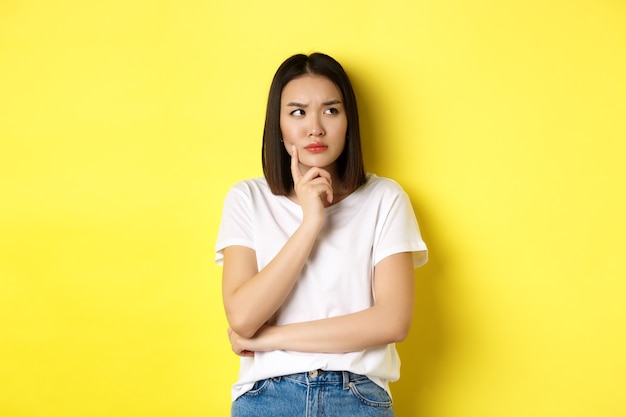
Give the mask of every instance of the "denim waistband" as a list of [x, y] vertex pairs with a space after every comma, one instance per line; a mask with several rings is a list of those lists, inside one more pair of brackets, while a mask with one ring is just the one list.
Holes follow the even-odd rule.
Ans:
[[272, 379], [279, 380], [283, 378], [291, 380], [291, 381], [305, 385], [313, 385], [328, 384], [343, 385], [344, 388], [348, 388], [351, 383], [355, 383], [369, 379], [365, 376], [347, 371], [329, 371], [319, 369], [310, 371], [286, 375]]

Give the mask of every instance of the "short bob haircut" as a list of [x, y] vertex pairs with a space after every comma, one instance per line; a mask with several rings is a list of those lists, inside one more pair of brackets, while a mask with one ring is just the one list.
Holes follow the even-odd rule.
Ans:
[[334, 83], [341, 92], [347, 117], [347, 127], [345, 148], [337, 160], [338, 173], [342, 184], [346, 189], [353, 191], [362, 185], [366, 181], [362, 155], [357, 104], [354, 92], [348, 77], [342, 66], [336, 60], [329, 56], [321, 53], [314, 53], [310, 55], [299, 54], [292, 56], [282, 63], [274, 76], [269, 92], [263, 138], [262, 153], [262, 163], [264, 175], [273, 194], [278, 195], [288, 195], [293, 189], [294, 185], [290, 167], [291, 157], [284, 147], [280, 125], [281, 95], [284, 88], [291, 80], [307, 74], [324, 76]]

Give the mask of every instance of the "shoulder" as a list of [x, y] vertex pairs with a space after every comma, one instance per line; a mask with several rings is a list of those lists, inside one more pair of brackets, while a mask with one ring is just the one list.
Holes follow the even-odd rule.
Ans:
[[400, 195], [405, 194], [404, 189], [397, 182], [392, 179], [378, 176], [372, 173], [368, 173], [366, 176], [366, 181], [363, 187], [364, 190], [370, 193], [382, 194], [387, 195]]
[[264, 178], [252, 178], [250, 179], [242, 180], [236, 183], [230, 188], [229, 193], [242, 193], [249, 194], [257, 192], [263, 193], [270, 192], [269, 186]]
[[265, 178], [261, 177], [251, 178], [239, 181], [232, 185], [231, 190], [240, 190], [261, 189], [269, 189], [268, 183]]
[[226, 203], [231, 204], [254, 203], [252, 202], [271, 199], [273, 195], [265, 178], [253, 178], [240, 181], [231, 186], [226, 195]]

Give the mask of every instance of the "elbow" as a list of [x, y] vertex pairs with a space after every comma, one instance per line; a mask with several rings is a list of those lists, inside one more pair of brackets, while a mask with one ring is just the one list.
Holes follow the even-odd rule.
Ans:
[[389, 343], [398, 343], [403, 341], [409, 336], [411, 324], [410, 321], [404, 322], [406, 321], [400, 321], [392, 325], [389, 326], [389, 331], [388, 335]]
[[389, 343], [399, 343], [405, 340], [408, 336], [409, 332], [407, 331], [398, 331], [391, 333], [389, 336]]
[[254, 318], [250, 318], [243, 314], [227, 314], [227, 318], [230, 328], [236, 333], [241, 336], [245, 338], [251, 338], [255, 335], [262, 324], [257, 324], [254, 320]]
[[231, 325], [230, 328], [236, 333], [240, 336], [247, 339], [253, 338], [257, 330], [253, 330], [247, 327], [240, 327], [235, 325]]
[[[377, 342], [381, 344], [389, 344], [402, 342], [408, 337], [412, 322], [412, 316], [410, 311], [405, 311], [394, 308], [390, 308], [382, 305], [377, 305], [372, 308], [373, 311], [376, 311], [374, 323], [372, 329], [376, 336]], [[371, 325], [372, 322], [368, 320], [368, 325]]]

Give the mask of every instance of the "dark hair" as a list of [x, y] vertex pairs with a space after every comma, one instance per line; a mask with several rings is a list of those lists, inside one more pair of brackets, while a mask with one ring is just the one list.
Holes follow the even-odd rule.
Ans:
[[329, 56], [321, 53], [314, 53], [310, 55], [299, 54], [292, 56], [282, 63], [274, 76], [269, 92], [263, 137], [262, 154], [262, 160], [263, 172], [273, 194], [280, 195], [287, 195], [293, 188], [293, 180], [290, 167], [291, 157], [281, 141], [280, 117], [281, 95], [284, 88], [290, 81], [302, 75], [309, 74], [324, 76], [334, 83], [341, 92], [347, 117], [346, 143], [343, 151], [336, 161], [341, 184], [349, 190], [353, 191], [365, 182], [365, 174], [361, 146], [358, 113], [356, 99], [354, 92], [348, 77], [342, 66], [336, 60]]

